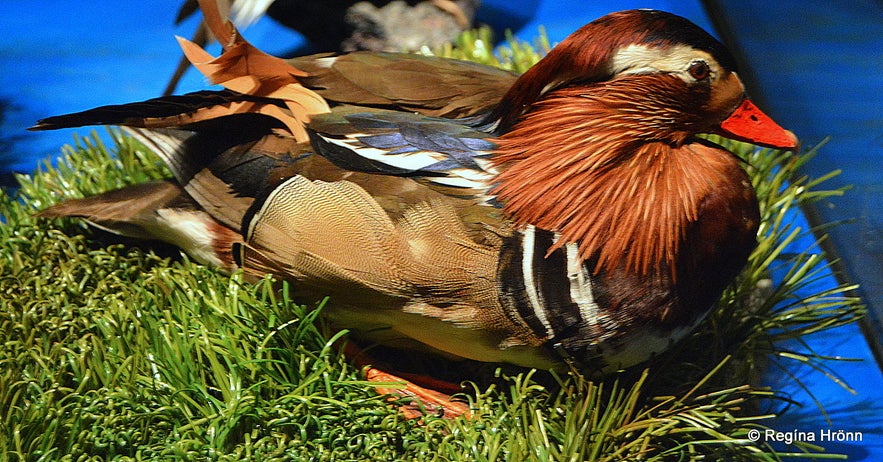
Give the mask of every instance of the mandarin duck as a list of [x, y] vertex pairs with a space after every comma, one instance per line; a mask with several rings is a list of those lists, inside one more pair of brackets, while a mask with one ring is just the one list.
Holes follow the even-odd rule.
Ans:
[[259, 52], [241, 37], [209, 2], [203, 2], [206, 19], [225, 49], [218, 59], [180, 38], [188, 59], [222, 89], [110, 106], [39, 120], [33, 130], [99, 124], [121, 125], [167, 162], [175, 179], [132, 186], [96, 196], [63, 202], [40, 212], [43, 217], [76, 216], [117, 234], [169, 242], [204, 264], [292, 281], [296, 293], [306, 301], [331, 295], [324, 314], [334, 323], [382, 344], [433, 351], [451, 357], [548, 369], [571, 365], [598, 373], [634, 366], [662, 352], [689, 333], [710, 310], [755, 247], [759, 218], [757, 198], [738, 157], [697, 134], [712, 133], [764, 146], [793, 150], [798, 141], [747, 100], [733, 57], [716, 39], [684, 18], [661, 11], [633, 10], [609, 14], [578, 29], [522, 75], [457, 60], [404, 54], [363, 52], [306, 56], [285, 61]]

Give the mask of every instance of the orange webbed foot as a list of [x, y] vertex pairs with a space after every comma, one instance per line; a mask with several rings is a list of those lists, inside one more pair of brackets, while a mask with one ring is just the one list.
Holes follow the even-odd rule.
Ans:
[[377, 386], [377, 392], [384, 394], [395, 395], [407, 398], [413, 398], [411, 402], [400, 406], [400, 412], [408, 419], [420, 418], [427, 414], [433, 414], [440, 417], [452, 419], [464, 415], [469, 418], [469, 408], [466, 403], [453, 400], [451, 396], [442, 392], [422, 386], [398, 376], [368, 365], [364, 370], [366, 380], [379, 383], [402, 383], [402, 386]]
[[363, 373], [367, 381], [382, 384], [375, 387], [378, 393], [392, 395], [389, 401], [399, 401], [394, 397], [411, 398], [410, 402], [400, 406], [400, 411], [405, 418], [410, 419], [420, 418], [428, 414], [436, 415], [440, 417], [451, 419], [464, 415], [469, 418], [469, 408], [467, 403], [453, 400], [450, 394], [457, 393], [463, 388], [459, 385], [418, 374], [394, 374], [374, 366], [375, 361], [362, 350], [351, 342], [347, 341], [344, 347], [344, 354], [357, 365], [363, 368]]

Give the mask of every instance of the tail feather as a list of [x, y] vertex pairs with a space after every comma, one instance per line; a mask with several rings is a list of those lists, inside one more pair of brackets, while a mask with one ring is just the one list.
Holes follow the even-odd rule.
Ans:
[[81, 199], [70, 199], [47, 208], [37, 213], [36, 216], [45, 218], [72, 217], [83, 218], [96, 227], [112, 233], [137, 239], [155, 239], [144, 227], [145, 222], [151, 220], [150, 216], [159, 209], [168, 207], [185, 208], [195, 206], [177, 184], [167, 181], [161, 181], [134, 185]]
[[219, 91], [200, 91], [182, 95], [158, 97], [141, 102], [103, 106], [79, 112], [44, 118], [28, 129], [32, 131], [50, 130], [95, 125], [116, 125], [149, 128], [190, 128], [229, 115], [249, 112], [248, 109], [273, 103], [266, 99], [240, 94], [227, 90]]
[[36, 216], [45, 218], [68, 217], [79, 217], [85, 219], [90, 225], [114, 234], [135, 239], [160, 241], [177, 246], [200, 263], [231, 270], [235, 268], [231, 252], [233, 244], [241, 241], [241, 235], [218, 222], [200, 208], [177, 183], [170, 181], [160, 181], [134, 185], [81, 199], [68, 200], [40, 211]]

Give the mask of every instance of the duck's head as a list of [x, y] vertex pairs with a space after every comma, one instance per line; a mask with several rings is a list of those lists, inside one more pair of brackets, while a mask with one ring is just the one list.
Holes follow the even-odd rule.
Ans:
[[796, 148], [797, 141], [793, 134], [781, 128], [747, 99], [744, 86], [739, 77], [735, 59], [723, 45], [708, 33], [685, 18], [661, 11], [642, 9], [612, 13], [583, 26], [555, 47], [537, 64], [523, 74], [503, 99], [496, 112], [502, 133], [511, 129], [533, 105], [558, 91], [572, 90], [569, 94], [579, 93], [582, 88], [610, 82], [608, 91], [615, 92], [626, 102], [632, 101], [642, 108], [645, 122], [659, 129], [641, 134], [648, 137], [658, 136], [678, 145], [696, 133], [718, 133], [727, 137], [764, 146], [785, 149]]
[[585, 25], [549, 52], [547, 56], [517, 80], [495, 111], [501, 135], [492, 159], [499, 171], [494, 191], [513, 221], [561, 233], [559, 242], [579, 242], [581, 258], [599, 257], [597, 269], [623, 266], [638, 273], [666, 267], [673, 272], [679, 249], [691, 225], [700, 219], [713, 196], [741, 211], [721, 230], [742, 229], [752, 243], [757, 220], [753, 219], [757, 209], [753, 191], [738, 161], [727, 151], [695, 136], [707, 132], [768, 147], [793, 150], [798, 143], [794, 135], [777, 125], [748, 100], [733, 57], [720, 42], [688, 20], [672, 14], [650, 10], [631, 10], [611, 14]]

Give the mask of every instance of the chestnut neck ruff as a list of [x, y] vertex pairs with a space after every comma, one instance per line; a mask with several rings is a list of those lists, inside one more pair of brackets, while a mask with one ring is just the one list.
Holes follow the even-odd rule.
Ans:
[[537, 103], [511, 130], [495, 141], [498, 145], [492, 160], [500, 172], [493, 190], [516, 225], [531, 225], [560, 233], [561, 238], [549, 249], [549, 253], [569, 242], [578, 242], [580, 259], [598, 258], [594, 271], [623, 269], [641, 274], [665, 270], [675, 275], [679, 248], [691, 223], [698, 220], [703, 197], [730, 181], [725, 174], [738, 160], [730, 152], [692, 137], [710, 124], [700, 114], [702, 93], [677, 98], [659, 95], [674, 95], [677, 77], [646, 75], [554, 90]]

